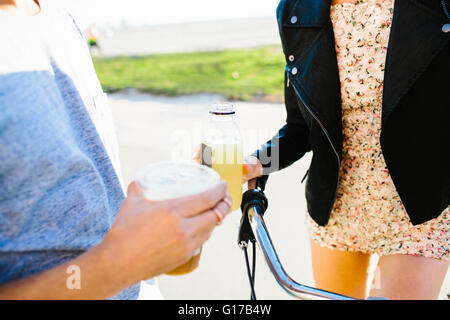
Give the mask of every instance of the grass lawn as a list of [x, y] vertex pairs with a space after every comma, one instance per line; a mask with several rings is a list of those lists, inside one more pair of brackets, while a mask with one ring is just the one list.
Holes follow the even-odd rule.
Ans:
[[133, 57], [94, 58], [94, 64], [103, 88], [107, 92], [115, 92], [126, 89], [134, 88], [142, 92], [172, 96], [185, 94], [214, 93], [223, 94], [226, 98], [236, 100], [251, 100], [282, 101], [283, 91], [284, 60], [280, 46], [266, 46], [258, 48], [209, 52], [173, 54], [163, 54]]

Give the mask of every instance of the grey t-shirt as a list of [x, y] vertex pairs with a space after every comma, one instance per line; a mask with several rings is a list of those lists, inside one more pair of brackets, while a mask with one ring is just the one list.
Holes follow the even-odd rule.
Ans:
[[[50, 7], [41, 0], [42, 12], [33, 17], [0, 12], [0, 284], [28, 276], [37, 273], [73, 259], [99, 243], [111, 227], [124, 199], [124, 192], [120, 180], [117, 142], [107, 101], [97, 78], [84, 38], [70, 15]], [[113, 298], [134, 299], [138, 297], [139, 285], [134, 285]]]

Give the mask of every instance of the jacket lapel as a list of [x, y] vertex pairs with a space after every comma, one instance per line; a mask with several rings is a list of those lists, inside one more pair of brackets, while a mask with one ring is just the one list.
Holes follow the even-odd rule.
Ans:
[[408, 90], [426, 69], [433, 59], [446, 45], [450, 37], [450, 33], [444, 33], [442, 29], [443, 25], [448, 23], [448, 19], [444, 16], [430, 9], [416, 0], [395, 0], [393, 19], [386, 60], [384, 81], [382, 122], [384, 127], [387, 120], [399, 102]]
[[[332, 137], [339, 137], [341, 133], [341, 126], [336, 124], [336, 119], [341, 119], [341, 95], [333, 28], [330, 17], [331, 0], [283, 0], [280, 5], [278, 12], [278, 17], [282, 33], [283, 49], [287, 58], [287, 63], [291, 81], [302, 101], [320, 120]], [[340, 149], [338, 140], [333, 138], [336, 149]], [[292, 61], [287, 57], [293, 57]]]

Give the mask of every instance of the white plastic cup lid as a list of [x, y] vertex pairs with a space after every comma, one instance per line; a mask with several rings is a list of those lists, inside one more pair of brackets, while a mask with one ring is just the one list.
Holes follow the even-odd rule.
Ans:
[[159, 162], [150, 164], [145, 167], [138, 172], [136, 181], [138, 186], [142, 191], [145, 198], [154, 201], [159, 201], [173, 199], [196, 194], [206, 191], [212, 188], [220, 181], [220, 177], [218, 173], [212, 169], [202, 165], [193, 163]]

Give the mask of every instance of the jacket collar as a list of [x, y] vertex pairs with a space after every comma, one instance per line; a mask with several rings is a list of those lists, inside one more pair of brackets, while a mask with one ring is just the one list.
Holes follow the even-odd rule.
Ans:
[[284, 22], [284, 26], [289, 27], [320, 27], [324, 25], [329, 19], [330, 12], [330, 8], [332, 0], [298, 0], [293, 3], [292, 8], [288, 8], [289, 12], [286, 17], [286, 21]]

